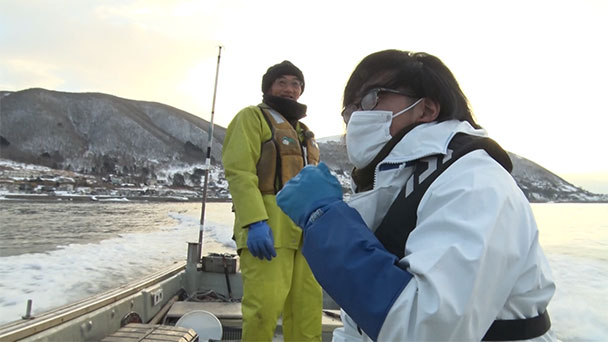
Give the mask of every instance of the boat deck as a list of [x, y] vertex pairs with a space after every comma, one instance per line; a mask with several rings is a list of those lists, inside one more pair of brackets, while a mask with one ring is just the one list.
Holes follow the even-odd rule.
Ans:
[[[241, 303], [234, 298], [242, 298], [242, 279], [236, 263], [236, 256], [229, 259], [224, 256], [204, 256], [202, 264], [193, 257], [196, 245], [189, 246], [187, 261], [178, 263], [130, 283], [58, 308], [0, 326], [0, 341], [13, 342], [72, 341], [91, 341], [118, 342], [143, 341], [153, 335], [163, 335], [167, 342], [176, 337], [178, 341], [190, 341], [189, 337], [175, 325], [181, 317], [194, 311], [205, 311], [215, 316], [214, 321], [220, 320], [215, 331], [222, 330], [221, 341], [237, 341], [241, 339], [242, 324]], [[328, 296], [324, 295], [322, 322], [323, 341], [331, 341], [333, 330], [342, 325], [338, 306]], [[282, 322], [279, 318], [274, 341], [282, 341]], [[206, 340], [204, 336], [198, 336], [199, 340]]]
[[[221, 340], [236, 340], [240, 338], [240, 331], [242, 324], [241, 303], [237, 302], [230, 303], [220, 302], [188, 302], [183, 301], [174, 303], [166, 315], [165, 322], [170, 324], [176, 321], [186, 313], [197, 310], [203, 310], [211, 313], [219, 319], [222, 324], [225, 337]], [[333, 330], [341, 326], [340, 314], [340, 310], [323, 310], [322, 319], [322, 332], [324, 341], [331, 340]], [[277, 334], [280, 338], [282, 334], [282, 320], [279, 318], [277, 325]], [[225, 338], [232, 335], [237, 338]]]

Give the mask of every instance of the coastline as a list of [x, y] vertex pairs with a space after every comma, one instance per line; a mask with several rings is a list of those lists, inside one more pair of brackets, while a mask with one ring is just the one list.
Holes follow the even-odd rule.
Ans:
[[[58, 195], [36, 194], [25, 194], [5, 193], [0, 195], [0, 201], [34, 201], [47, 202], [60, 201], [83, 202], [201, 202], [203, 197], [162, 196], [121, 196], [99, 195]], [[232, 202], [231, 198], [207, 198], [206, 202], [212, 203], [219, 202]]]

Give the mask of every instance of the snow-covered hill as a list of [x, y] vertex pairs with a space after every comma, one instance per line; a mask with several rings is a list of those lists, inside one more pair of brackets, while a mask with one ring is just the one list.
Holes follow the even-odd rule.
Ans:
[[[209, 122], [183, 111], [160, 103], [130, 100], [99, 93], [67, 93], [36, 88], [16, 92], [0, 91], [0, 158], [4, 160], [0, 165], [0, 192], [69, 191], [65, 189], [99, 192], [115, 193], [160, 195], [178, 191], [188, 197], [200, 196], [201, 182], [204, 171], [209, 129]], [[593, 194], [571, 184], [538, 165], [514, 154], [510, 154], [514, 166], [513, 177], [531, 202], [589, 202], [608, 201], [608, 196]], [[348, 177], [352, 166], [348, 161], [343, 139], [339, 136], [318, 139], [322, 157], [343, 183], [345, 189], [349, 188]], [[221, 150], [226, 128], [215, 125], [211, 153], [210, 187], [212, 197], [229, 198], [221, 164]]]
[[[121, 172], [148, 174], [168, 165], [190, 164], [204, 159], [208, 141], [209, 123], [201, 118], [164, 104], [130, 100], [99, 93], [74, 93], [58, 92], [41, 89], [30, 89], [17, 92], [0, 92], [0, 143], [2, 157], [26, 163], [45, 165], [50, 167], [97, 174]], [[216, 125], [214, 129], [211, 158], [220, 161], [221, 146], [226, 130]]]

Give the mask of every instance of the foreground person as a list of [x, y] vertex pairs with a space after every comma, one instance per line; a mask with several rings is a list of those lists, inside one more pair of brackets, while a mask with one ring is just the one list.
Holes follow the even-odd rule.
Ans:
[[546, 341], [555, 340], [546, 308], [555, 290], [548, 263], [538, 242], [538, 231], [530, 205], [510, 174], [512, 164], [507, 154], [474, 120], [467, 100], [449, 69], [437, 58], [428, 54], [386, 49], [363, 58], [345, 87], [342, 115], [347, 126], [346, 139], [348, 155], [355, 168], [352, 174], [355, 193], [347, 204], [343, 201], [340, 184], [324, 164], [306, 167], [284, 187], [277, 197], [278, 206], [303, 229], [304, 239], [303, 253], [318, 281], [343, 310], [344, 327], [334, 330], [334, 340], [427, 341], [531, 340]]
[[243, 341], [272, 341], [278, 318], [282, 316], [284, 341], [321, 341], [322, 291], [301, 252], [302, 232], [277, 206], [275, 195], [285, 182], [294, 176], [307, 164], [317, 165], [319, 158], [319, 150], [312, 133], [300, 120], [306, 115], [306, 106], [297, 102], [304, 89], [304, 78], [301, 70], [287, 60], [269, 67], [262, 80], [263, 101], [260, 105], [246, 107], [237, 114], [228, 126], [223, 146], [222, 159], [235, 211], [234, 235], [240, 260], [244, 294], [242, 299]]

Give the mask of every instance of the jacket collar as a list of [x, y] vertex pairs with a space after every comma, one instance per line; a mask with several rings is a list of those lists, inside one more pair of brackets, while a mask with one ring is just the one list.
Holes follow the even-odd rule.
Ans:
[[378, 166], [385, 163], [400, 163], [418, 159], [427, 156], [440, 153], [446, 154], [449, 143], [455, 134], [459, 133], [463, 133], [471, 135], [486, 137], [487, 133], [485, 129], [475, 129], [467, 121], [450, 120], [448, 121], [427, 123], [416, 126], [401, 139], [396, 145], [391, 152]]

